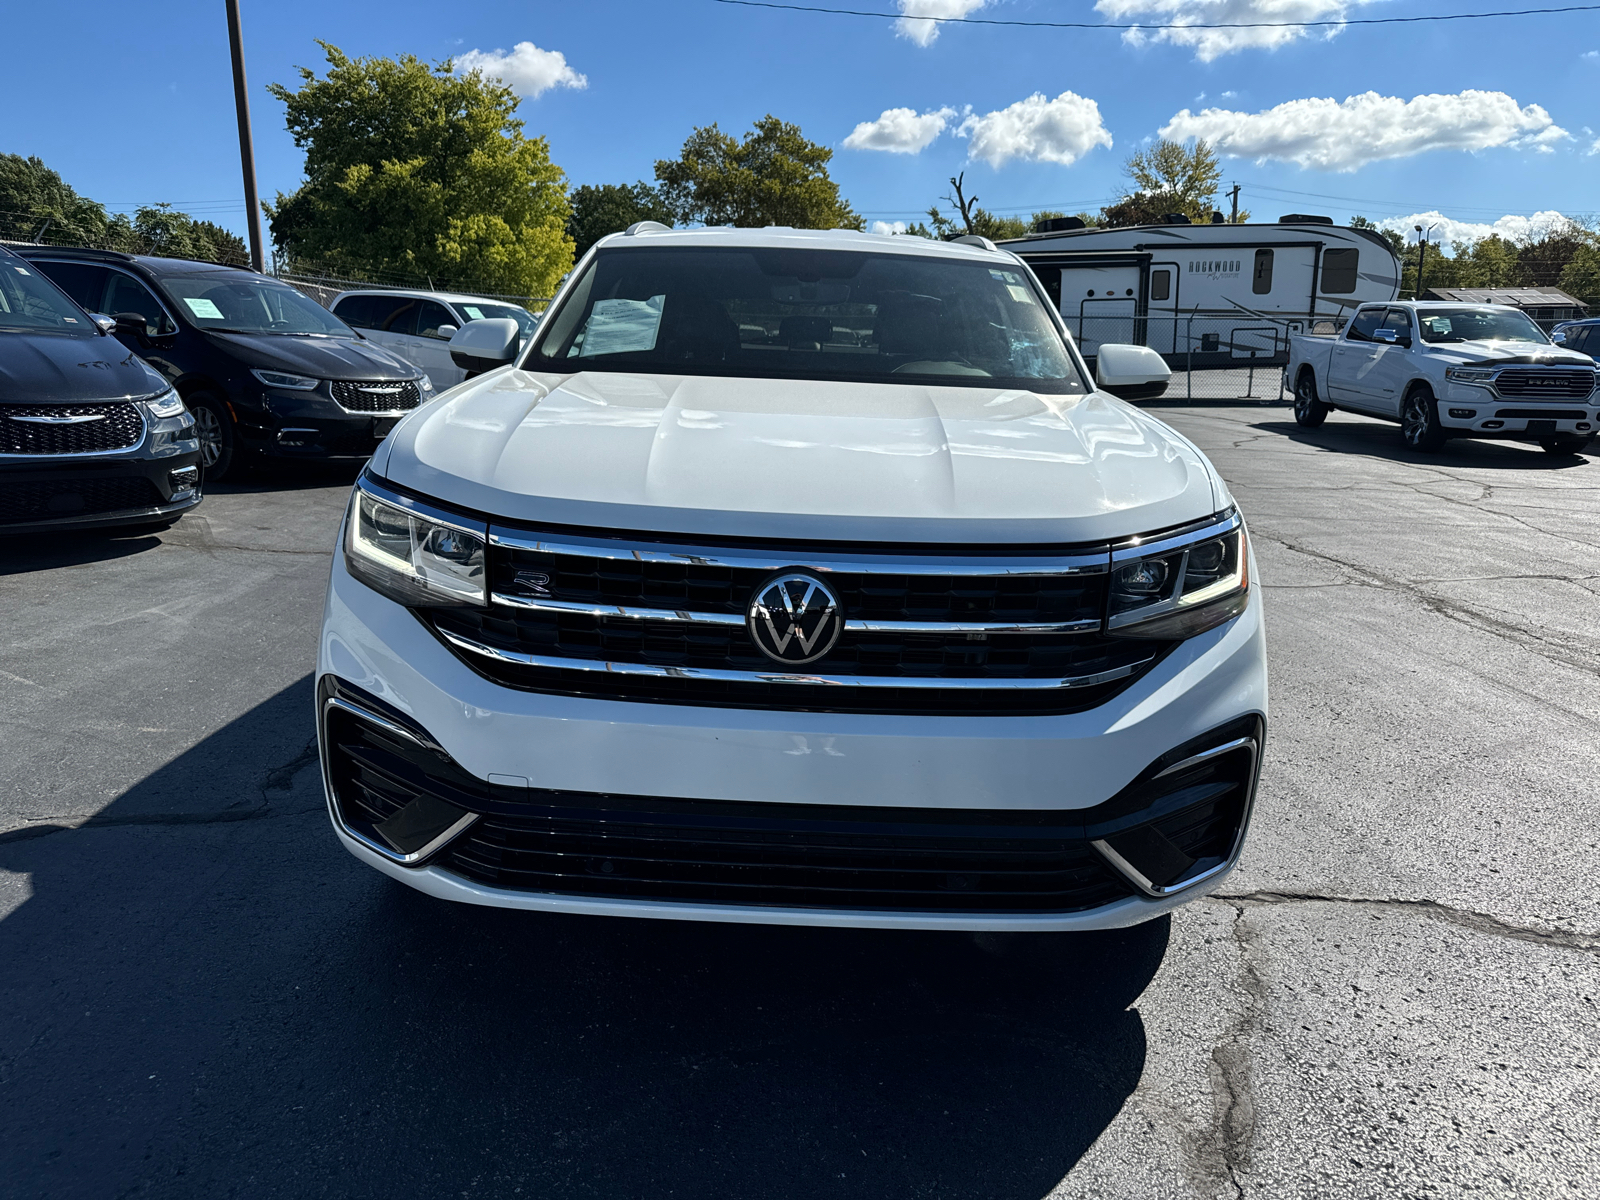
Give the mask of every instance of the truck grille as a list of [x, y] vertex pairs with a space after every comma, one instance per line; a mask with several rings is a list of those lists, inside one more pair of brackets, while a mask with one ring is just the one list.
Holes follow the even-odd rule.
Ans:
[[[69, 405], [0, 405], [0, 455], [72, 455], [109, 453], [137, 446], [143, 435], [145, 423], [138, 407], [129, 401], [105, 404]], [[74, 422], [43, 419], [66, 417], [91, 418]]]
[[420, 391], [416, 381], [335, 381], [331, 384], [333, 397], [340, 406], [348, 411], [364, 413], [385, 413], [407, 411], [417, 408], [420, 402]]
[[1595, 388], [1595, 372], [1591, 369], [1508, 368], [1499, 372], [1495, 380], [1496, 391], [1502, 396], [1529, 399], [1573, 400], [1587, 398]]
[[[1107, 547], [996, 553], [995, 548], [938, 548], [941, 556], [920, 558], [909, 548], [834, 547], [789, 543], [677, 546], [641, 539], [546, 539], [526, 531], [491, 526], [489, 609], [428, 609], [424, 619], [474, 669], [510, 687], [606, 699], [834, 712], [1059, 713], [1094, 707], [1124, 688], [1168, 649], [1165, 645], [1106, 636], [1102, 630], [1109, 560]], [[775, 661], [759, 651], [745, 625], [745, 610], [757, 588], [787, 565], [812, 572], [836, 593], [844, 625], [837, 643], [824, 657], [797, 668]]]

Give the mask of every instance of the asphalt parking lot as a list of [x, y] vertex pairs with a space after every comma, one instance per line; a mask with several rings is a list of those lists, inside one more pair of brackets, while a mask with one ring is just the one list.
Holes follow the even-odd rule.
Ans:
[[323, 471], [223, 487], [166, 534], [0, 542], [0, 1194], [8, 1196], [919, 1197], [1403, 1197], [1592, 1195], [1600, 1175], [1600, 835], [1597, 831], [1600, 463], [1511, 444], [1457, 443], [1432, 458], [1405, 454], [1396, 427], [1337, 414], [1319, 431], [1299, 431], [1285, 407], [1169, 406], [1158, 410], [1212, 455], [1249, 517], [1268, 603], [1273, 708], [1260, 800], [1244, 863], [1219, 894], [1158, 922], [1116, 934], [972, 936], [681, 924], [469, 910], [415, 895], [353, 861], [329, 832], [311, 740], [311, 670], [332, 536], [354, 471]]

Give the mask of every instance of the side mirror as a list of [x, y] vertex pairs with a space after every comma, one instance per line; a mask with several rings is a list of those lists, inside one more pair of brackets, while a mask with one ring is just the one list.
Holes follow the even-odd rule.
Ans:
[[1381, 328], [1374, 331], [1373, 336], [1374, 341], [1390, 344], [1394, 344], [1399, 340], [1395, 330], [1385, 328]]
[[145, 340], [147, 333], [147, 322], [145, 317], [141, 314], [133, 312], [120, 312], [113, 315], [112, 319], [117, 333], [131, 335]]
[[1556, 331], [1551, 334], [1551, 341], [1557, 345], [1565, 345], [1567, 339], [1565, 331]]
[[449, 337], [449, 346], [452, 360], [456, 366], [470, 373], [481, 373], [509, 363], [515, 358], [519, 346], [520, 329], [516, 321], [510, 318], [486, 318], [469, 321]]
[[114, 318], [99, 312], [90, 314], [91, 320], [98, 330], [105, 335], [111, 335], [116, 331], [117, 323]]
[[435, 335], [440, 338], [447, 339], [458, 331], [458, 326], [448, 323], [444, 323], [436, 328]]
[[1151, 399], [1164, 395], [1172, 372], [1161, 355], [1149, 347], [1123, 344], [1104, 344], [1099, 347], [1096, 362], [1096, 383], [1099, 388], [1125, 400]]

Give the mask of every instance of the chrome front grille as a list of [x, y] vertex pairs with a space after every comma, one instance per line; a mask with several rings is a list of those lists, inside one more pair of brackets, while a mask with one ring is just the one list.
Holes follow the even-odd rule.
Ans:
[[413, 410], [420, 404], [421, 394], [416, 381], [332, 381], [332, 392], [334, 400], [347, 411], [362, 413], [391, 413]]
[[1495, 388], [1500, 396], [1524, 399], [1573, 400], [1586, 398], [1594, 391], [1596, 374], [1594, 370], [1586, 368], [1526, 368], [1515, 367], [1501, 370], [1495, 378]]
[[113, 453], [135, 447], [143, 437], [144, 421], [138, 406], [129, 402], [70, 405], [0, 405], [0, 455], [28, 456], [37, 455], [87, 455]]
[[[646, 540], [545, 535], [491, 526], [488, 570], [492, 602], [487, 609], [436, 609], [425, 614], [436, 634], [477, 670], [511, 687], [601, 698], [702, 705], [858, 712], [1033, 713], [1074, 711], [1104, 702], [1166, 653], [1167, 645], [1108, 636], [1104, 629], [1110, 546], [1059, 549], [955, 547], [945, 554], [793, 543], [682, 546]], [[838, 598], [842, 629], [830, 652], [800, 667], [772, 660], [759, 649], [746, 626], [746, 610], [758, 588], [789, 567], [823, 578]]]

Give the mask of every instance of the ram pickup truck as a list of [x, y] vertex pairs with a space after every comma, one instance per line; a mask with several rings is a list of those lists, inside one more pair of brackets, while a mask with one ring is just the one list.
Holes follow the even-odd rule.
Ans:
[[1596, 394], [1596, 361], [1557, 345], [1522, 311], [1507, 306], [1411, 301], [1361, 306], [1338, 336], [1291, 335], [1288, 377], [1294, 386], [1296, 422], [1306, 428], [1318, 427], [1334, 409], [1400, 422], [1406, 446], [1419, 451], [1436, 451], [1452, 437], [1497, 438], [1536, 441], [1548, 453], [1568, 455], [1586, 451], [1600, 426], [1600, 395]]

